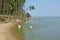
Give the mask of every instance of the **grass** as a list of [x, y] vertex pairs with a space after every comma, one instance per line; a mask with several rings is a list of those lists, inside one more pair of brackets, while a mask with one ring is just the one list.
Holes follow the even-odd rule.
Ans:
[[[24, 40], [24, 34], [22, 26], [21, 28], [18, 32], [18, 26], [17, 28], [18, 24], [15, 24], [17, 25], [13, 25], [15, 26], [11, 28], [11, 30], [14, 36], [19, 40]], [[21, 25], [22, 25], [22, 24], [21, 23]]]

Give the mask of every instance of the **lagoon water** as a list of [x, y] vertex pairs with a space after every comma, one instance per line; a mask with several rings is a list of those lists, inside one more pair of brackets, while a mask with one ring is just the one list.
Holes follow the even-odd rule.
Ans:
[[[33, 20], [35, 21], [32, 20], [25, 22], [25, 25], [28, 25], [28, 28], [25, 28], [24, 34], [25, 40], [60, 40], [60, 17], [41, 17], [40, 20]], [[33, 29], [31, 31], [29, 28], [30, 25], [32, 25]]]

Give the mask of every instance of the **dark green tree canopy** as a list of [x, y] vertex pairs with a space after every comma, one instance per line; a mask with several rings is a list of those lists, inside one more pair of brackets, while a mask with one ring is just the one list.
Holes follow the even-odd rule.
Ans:
[[[0, 4], [1, 9], [0, 7], [1, 11], [1, 14], [5, 13], [5, 10], [7, 13], [7, 10], [9, 14], [9, 12], [13, 13], [14, 12], [14, 13], [18, 13], [22, 8], [23, 10], [23, 6], [26, 0], [0, 0], [1, 1]], [[21, 6], [21, 9], [20, 8]], [[20, 9], [20, 10], [19, 11], [19, 9]], [[18, 11], [17, 12], [17, 10], [18, 10]], [[13, 11], [12, 11], [12, 10], [13, 10]]]
[[27, 12], [27, 17], [31, 17], [32, 16], [28, 13]]
[[[0, 2], [0, 7], [1, 7], [0, 9], [1, 9], [1, 14], [7, 13], [6, 14], [14, 14], [17, 15], [19, 13], [21, 14], [21, 13], [24, 14], [24, 11], [26, 11], [27, 9], [31, 11], [31, 10], [34, 10], [35, 8], [34, 5], [30, 6], [25, 10], [23, 8], [24, 7], [24, 3], [26, 2], [26, 0], [2, 0], [2, 1], [0, 0], [1, 2]], [[28, 17], [31, 17], [30, 14], [28, 12], [27, 15]], [[24, 11], [23, 10], [24, 10]], [[6, 11], [6, 12], [5, 12]]]
[[31, 10], [34, 10], [36, 8], [33, 6], [29, 6], [30, 11]]

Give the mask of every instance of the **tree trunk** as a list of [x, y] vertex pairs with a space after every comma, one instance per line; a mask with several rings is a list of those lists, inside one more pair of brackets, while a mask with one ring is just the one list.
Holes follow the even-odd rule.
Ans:
[[1, 14], [3, 14], [4, 4], [4, 0], [2, 0], [1, 10]]

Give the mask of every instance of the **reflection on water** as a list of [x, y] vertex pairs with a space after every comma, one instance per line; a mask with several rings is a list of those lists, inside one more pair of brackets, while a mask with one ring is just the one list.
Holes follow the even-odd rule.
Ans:
[[[25, 29], [24, 34], [25, 40], [60, 40], [60, 18], [42, 18], [42, 20], [30, 21], [28, 21], [24, 23], [26, 25], [23, 25], [24, 29]], [[27, 27], [27, 23], [32, 23], [30, 24], [34, 27], [33, 28], [31, 31], [29, 28], [29, 24]], [[41, 18], [40, 17], [40, 19], [41, 19]]]

